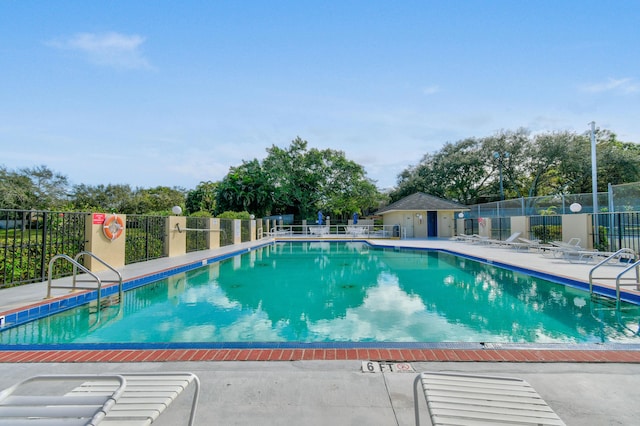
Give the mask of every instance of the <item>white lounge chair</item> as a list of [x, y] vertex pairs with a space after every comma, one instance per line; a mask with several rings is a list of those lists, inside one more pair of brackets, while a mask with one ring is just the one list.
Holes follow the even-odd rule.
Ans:
[[367, 233], [367, 229], [366, 227], [358, 226], [347, 226], [346, 229], [346, 234], [349, 234], [355, 237], [358, 236], [363, 236]]
[[[24, 424], [35, 425], [56, 424], [85, 425], [96, 425], [100, 423], [122, 395], [126, 386], [126, 379], [120, 375], [45, 375], [31, 377], [16, 384], [0, 392], [0, 425], [7, 425], [16, 426]], [[98, 395], [88, 395], [72, 396], [62, 395], [58, 392], [47, 392], [46, 389], [52, 387], [51, 383], [56, 382], [56, 390], [65, 385], [68, 387], [85, 380], [96, 380], [110, 388], [109, 392], [103, 392]], [[47, 381], [51, 386], [46, 386]]]
[[464, 242], [469, 240], [470, 239], [475, 237], [475, 235], [469, 235], [462, 233], [460, 233], [450, 238], [451, 241], [455, 241]]
[[435, 372], [423, 372], [417, 376], [414, 382], [414, 408], [416, 425], [420, 425], [418, 397], [418, 386], [421, 386], [433, 425], [484, 425], [499, 424], [566, 425], [559, 417], [527, 382], [518, 378]]
[[309, 230], [311, 234], [312, 235], [317, 236], [321, 236], [328, 235], [329, 233], [329, 227], [327, 226], [309, 226]]
[[549, 244], [544, 244], [537, 240], [532, 240], [520, 237], [519, 236], [518, 241], [511, 242], [507, 245], [512, 248], [519, 252], [522, 249], [527, 250], [527, 251], [532, 249], [536, 251], [540, 251], [546, 248], [551, 247]]
[[[619, 264], [625, 265], [629, 265], [633, 263], [637, 260], [637, 254], [633, 252], [620, 251], [618, 252], [600, 251], [596, 249], [591, 250], [576, 250], [574, 251], [570, 250], [564, 251], [563, 255], [566, 260], [572, 263], [587, 263], [599, 261], [609, 258], [612, 260], [617, 260]], [[610, 264], [614, 264], [614, 262], [610, 262]]]
[[[57, 424], [72, 425], [88, 425], [139, 426], [152, 424], [162, 413], [191, 383], [195, 384], [189, 422], [190, 426], [194, 423], [200, 388], [199, 379], [193, 373], [151, 372], [149, 373], [129, 373], [117, 375], [72, 375], [38, 376], [28, 379], [0, 392], [0, 425], [18, 426], [23, 424], [36, 426]], [[42, 381], [55, 382], [55, 385], [37, 388], [38, 393], [34, 395], [32, 383]], [[30, 390], [28, 397], [17, 395], [23, 389]], [[46, 389], [53, 389], [58, 392], [54, 395], [46, 395]], [[65, 384], [68, 389], [73, 382], [77, 385], [70, 390], [61, 390]]]
[[459, 236], [461, 237], [460, 241], [473, 244], [479, 244], [487, 242], [490, 238], [483, 236], [478, 235], [480, 234], [472, 234], [474, 235], [469, 235]]
[[587, 250], [580, 246], [581, 240], [580, 238], [571, 238], [568, 242], [556, 241], [551, 241], [548, 247], [543, 248], [542, 253], [543, 256], [552, 257], [563, 257], [567, 251], [582, 251]]
[[517, 239], [521, 234], [521, 232], [513, 232], [508, 238], [504, 240], [488, 239], [482, 243], [484, 243], [489, 245], [500, 246], [507, 246], [512, 243], [516, 241]]

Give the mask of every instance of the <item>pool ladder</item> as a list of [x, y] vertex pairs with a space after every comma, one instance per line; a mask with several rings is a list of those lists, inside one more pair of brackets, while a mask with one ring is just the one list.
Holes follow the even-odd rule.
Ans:
[[[92, 253], [87, 251], [81, 251], [73, 258], [65, 254], [59, 254], [52, 257], [48, 265], [48, 289], [46, 299], [51, 298], [51, 289], [56, 288], [70, 288], [72, 293], [79, 290], [97, 290], [96, 305], [96, 311], [98, 315], [103, 307], [101, 297], [103, 283], [118, 283], [118, 303], [122, 303], [123, 299], [123, 281], [120, 272]], [[52, 285], [53, 265], [57, 259], [62, 259], [67, 261], [73, 265], [72, 285]], [[105, 280], [102, 279], [79, 263], [79, 258], [84, 255], [88, 255], [116, 274], [117, 279]], [[92, 279], [78, 279], [77, 275], [79, 270], [89, 275]], [[82, 286], [77, 284], [85, 282], [95, 282], [98, 286]]]
[[[589, 285], [590, 295], [594, 296], [593, 285], [594, 279], [603, 280], [615, 280], [616, 288], [616, 308], [619, 310], [621, 298], [621, 287], [635, 287], [635, 290], [640, 291], [640, 262], [637, 254], [633, 249], [624, 248], [617, 251], [594, 266], [589, 273]], [[621, 263], [623, 259], [629, 259], [629, 264], [621, 272], [614, 277], [608, 276], [594, 276], [595, 271], [602, 267], [615, 261]], [[627, 275], [632, 271], [636, 272], [634, 278]]]

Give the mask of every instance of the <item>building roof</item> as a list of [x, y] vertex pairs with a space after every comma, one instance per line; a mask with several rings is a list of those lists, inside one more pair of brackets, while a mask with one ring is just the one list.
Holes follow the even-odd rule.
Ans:
[[392, 211], [436, 211], [445, 210], [449, 211], [454, 210], [469, 210], [468, 207], [458, 203], [446, 200], [420, 192], [418, 192], [399, 200], [377, 211], [376, 214], [381, 214], [388, 213]]

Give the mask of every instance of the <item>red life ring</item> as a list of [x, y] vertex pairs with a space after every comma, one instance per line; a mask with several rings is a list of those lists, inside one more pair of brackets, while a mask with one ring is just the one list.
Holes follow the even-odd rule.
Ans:
[[124, 229], [124, 223], [122, 219], [114, 214], [104, 220], [103, 227], [103, 232], [106, 237], [107, 238], [112, 241], [118, 238], [122, 233]]

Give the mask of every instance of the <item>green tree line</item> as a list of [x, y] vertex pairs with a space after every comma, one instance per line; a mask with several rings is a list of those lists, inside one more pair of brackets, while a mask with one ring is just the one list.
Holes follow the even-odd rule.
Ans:
[[[12, 170], [0, 165], [0, 209], [22, 209], [117, 212], [128, 214], [169, 214], [174, 205], [182, 206], [187, 214], [218, 215], [228, 212], [246, 212], [259, 217], [268, 215], [293, 214], [299, 219], [315, 219], [318, 209], [333, 217], [345, 219], [355, 212], [368, 215], [385, 204], [419, 191], [465, 204], [471, 204], [513, 198], [591, 192], [591, 144], [589, 135], [564, 131], [532, 134], [526, 128], [513, 131], [502, 131], [484, 138], [468, 138], [444, 144], [438, 151], [425, 154], [418, 163], [407, 168], [398, 175], [396, 188], [383, 194], [367, 176], [364, 167], [347, 158], [343, 152], [338, 150], [309, 148], [308, 142], [298, 137], [285, 148], [274, 146], [266, 149], [267, 155], [262, 161], [251, 159], [231, 167], [222, 180], [201, 182], [192, 190], [176, 187], [134, 188], [126, 184], [92, 185], [81, 184], [71, 186], [65, 176], [44, 166]], [[640, 181], [640, 144], [619, 141], [613, 132], [600, 129], [596, 131], [599, 191], [605, 191], [607, 183], [618, 184]], [[502, 178], [502, 193], [500, 189], [500, 174]]]
[[[397, 185], [390, 193], [390, 200], [394, 201], [419, 191], [469, 205], [499, 200], [501, 196], [500, 185], [501, 173], [504, 199], [561, 194], [591, 193], [592, 189], [591, 141], [589, 133], [581, 134], [570, 132], [546, 132], [533, 135], [525, 128], [514, 131], [501, 131], [486, 138], [468, 138], [452, 143], [447, 143], [437, 152], [425, 155], [419, 163], [406, 169], [398, 176]], [[597, 130], [595, 134], [597, 158], [598, 192], [606, 192], [608, 182], [614, 185], [640, 181], [640, 144], [619, 141], [613, 132], [606, 130]]]

